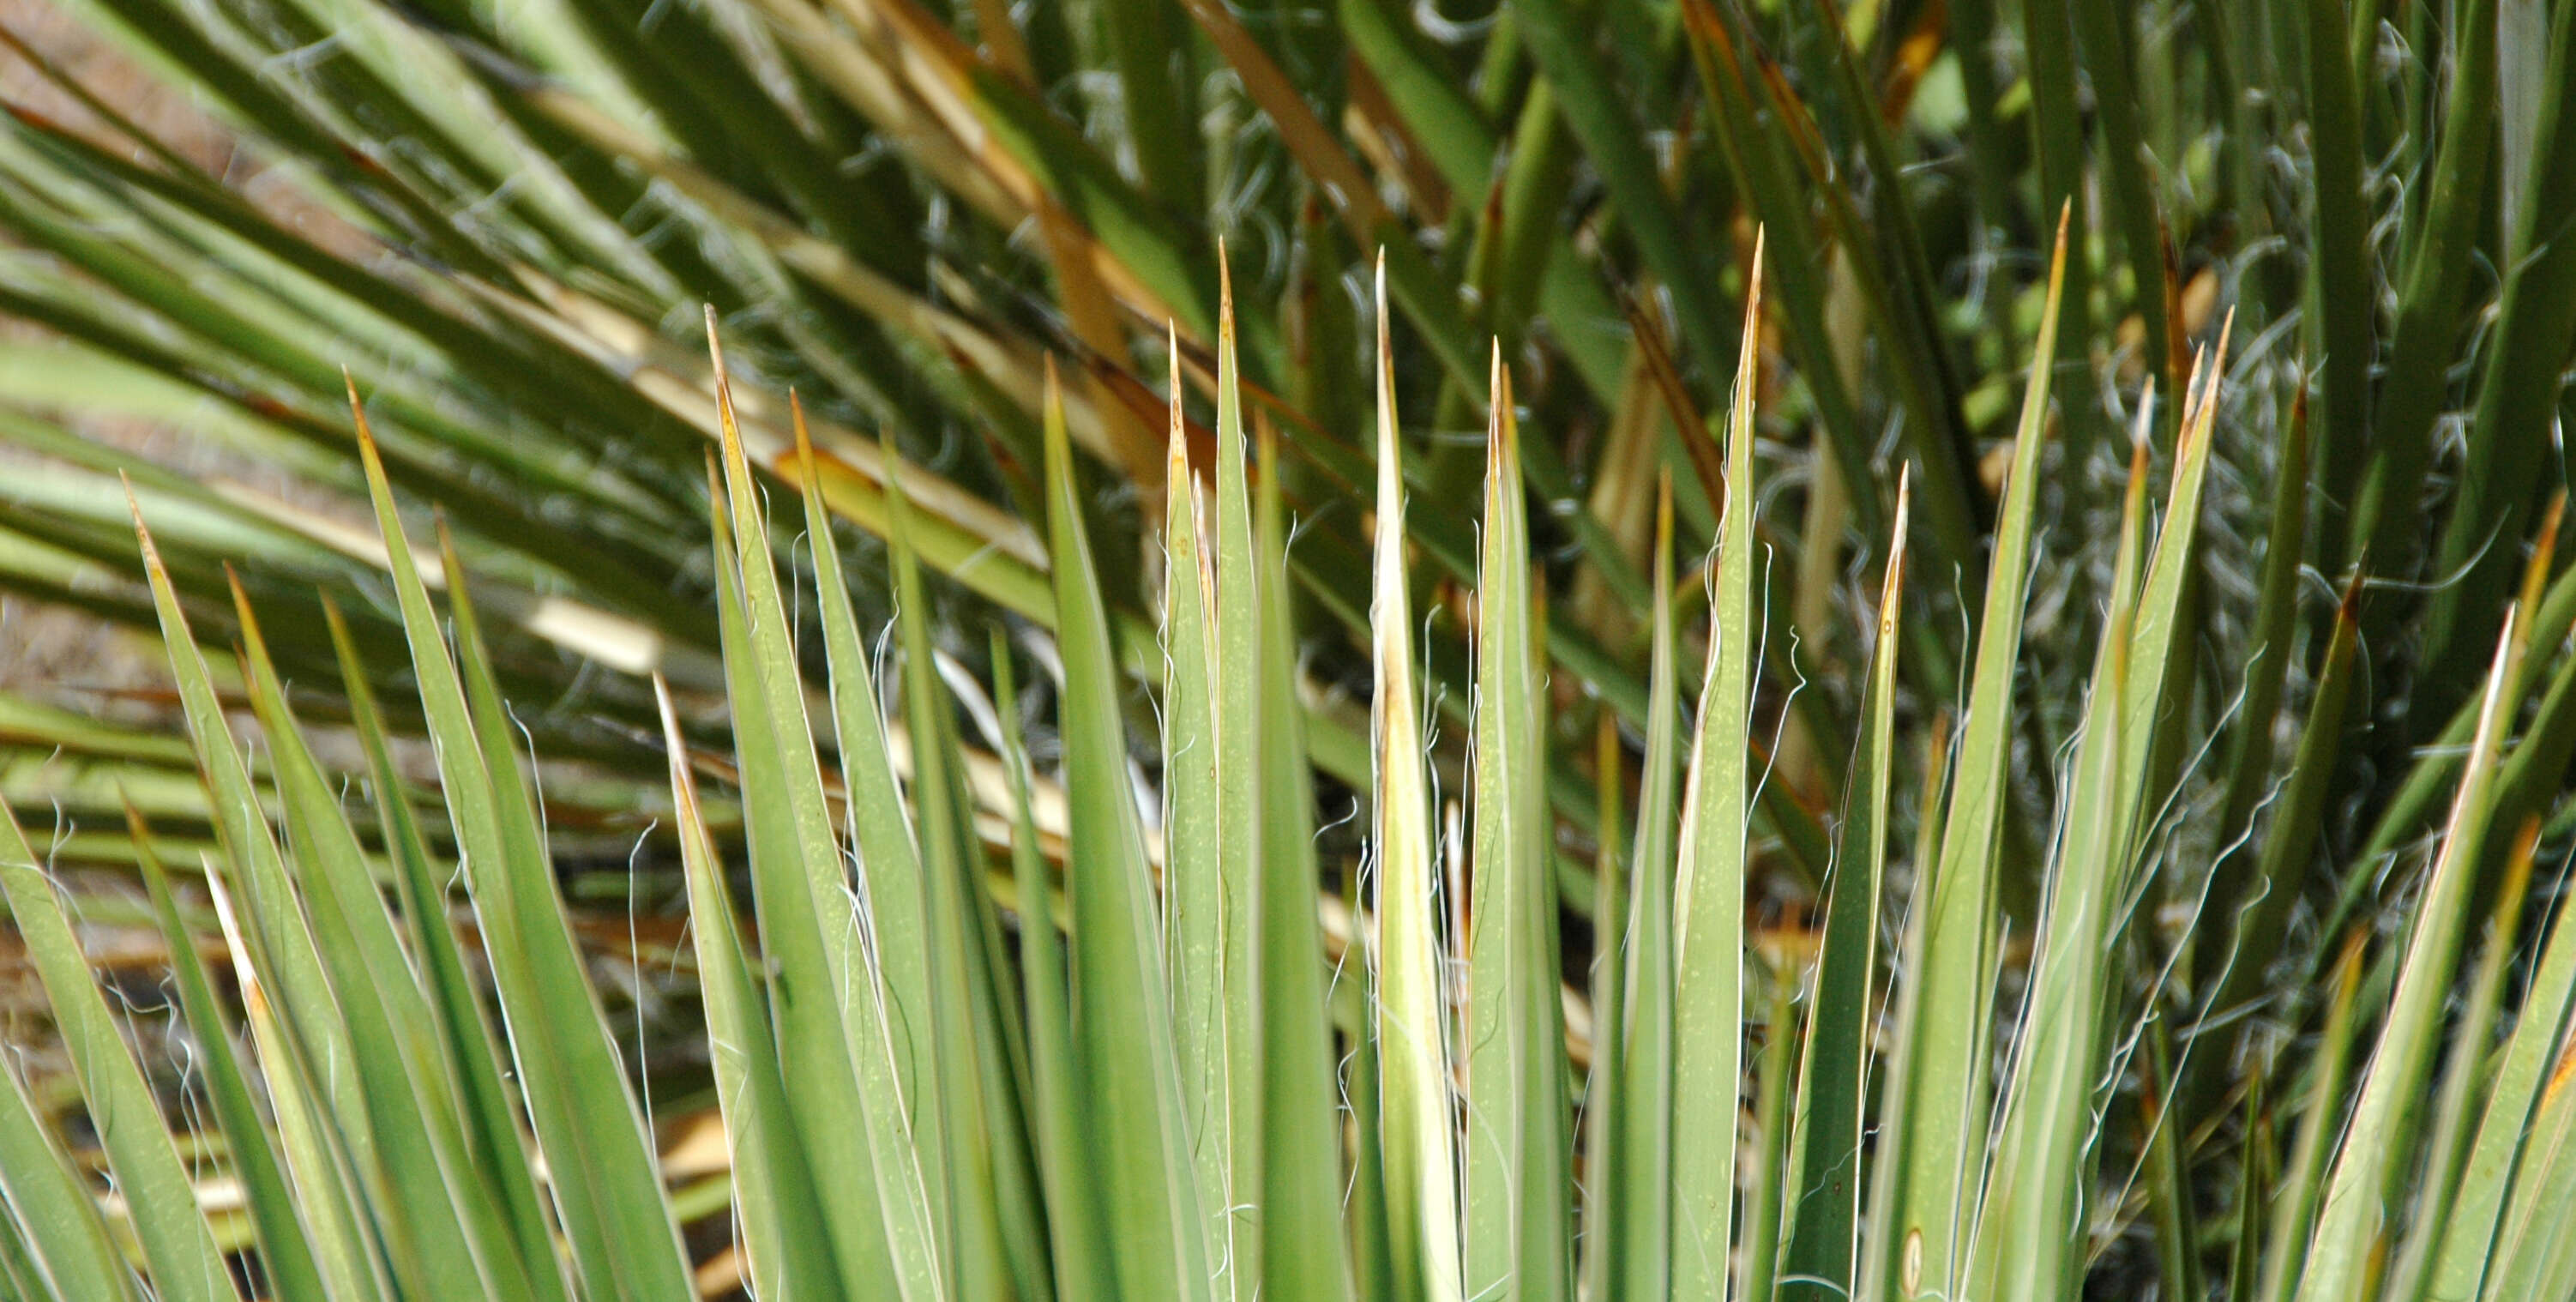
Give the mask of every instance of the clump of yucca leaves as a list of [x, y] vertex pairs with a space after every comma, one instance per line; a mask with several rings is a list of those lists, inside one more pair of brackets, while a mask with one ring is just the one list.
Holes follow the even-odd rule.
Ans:
[[[697, 790], [695, 754], [668, 686], [655, 678], [725, 1145], [734, 1264], [754, 1298], [2067, 1297], [2081, 1288], [2099, 1220], [2109, 1090], [2141, 1036], [2121, 990], [2124, 941], [2155, 816], [2150, 765], [2198, 534], [2217, 408], [2217, 368], [2196, 366], [2160, 525], [2150, 538], [2142, 425], [2073, 775], [2055, 815], [2019, 1030], [1991, 1073], [2001, 835], [2049, 367], [2034, 366], [2012, 443], [1992, 577], [1956, 747], [1923, 811], [1916, 900], [1896, 949], [1900, 978], [1883, 996], [1877, 946], [1887, 857], [1905, 547], [1890, 550], [1844, 816], [1812, 963], [1774, 965], [1750, 947], [1746, 899], [1758, 659], [1752, 342], [1725, 423], [1707, 658], [1685, 740], [1672, 603], [1659, 602], [1650, 637], [1650, 722], [1628, 854], [1604, 855], [1582, 1141], [1570, 1091], [1555, 845], [1541, 762], [1549, 706], [1508, 375], [1494, 365], [1474, 614], [1468, 828], [1442, 843], [1423, 743], [1391, 360], [1381, 338], [1367, 912], [1344, 937], [1359, 998], [1334, 1000], [1316, 906], [1316, 823], [1296, 692], [1277, 473], [1255, 493], [1225, 316], [1211, 483], [1195, 476], [1176, 403], [1169, 438], [1170, 510], [1163, 530], [1162, 825], [1149, 839], [1128, 768], [1113, 635], [1060, 405], [1045, 405], [1045, 530], [1055, 600], [1064, 939], [1054, 919], [1009, 655], [996, 655], [1009, 874], [984, 865], [957, 718], [936, 668], [905, 488], [888, 477], [900, 714], [888, 714], [841, 567], [817, 456], [794, 411], [829, 690], [809, 699], [763, 498], [717, 354], [721, 481], [709, 483], [726, 693], [759, 948], [753, 949]], [[526, 757], [443, 527], [444, 622], [406, 537], [376, 443], [358, 409], [359, 446], [436, 759], [438, 791], [501, 1014], [496, 1029], [443, 904], [444, 870], [393, 766], [359, 653], [330, 615], [399, 908], [300, 727], [248, 597], [236, 586], [240, 673], [269, 753], [273, 819], [139, 504], [132, 508], [221, 855], [203, 862], [254, 1052], [248, 1062], [159, 860], [130, 813], [240, 1213], [211, 1218], [34, 851], [13, 819], [0, 843], [0, 883], [54, 1011], [124, 1214], [112, 1228], [14, 1071], [0, 1096], [0, 1270], [19, 1296], [215, 1300], [236, 1295], [231, 1255], [251, 1249], [262, 1296], [687, 1299], [697, 1283], [630, 1081], [555, 886]], [[2510, 617], [2424, 894], [2411, 909], [2374, 1049], [2341, 1135], [2328, 1133], [2357, 1015], [2354, 961], [2344, 963], [2310, 1113], [2270, 1225], [2244, 1189], [2234, 1274], [2245, 1292], [2336, 1298], [2566, 1296], [2576, 1260], [2557, 1230], [2576, 1211], [2576, 1094], [2563, 1085], [2576, 931], [2558, 925], [2481, 1092], [2535, 833], [2510, 852], [2498, 924], [2449, 1055], [2449, 1086], [2423, 1108], [2474, 884], [2492, 834], [2503, 702], [2535, 611]], [[1659, 492], [1656, 591], [1673, 589], [1670, 483]], [[1763, 1029], [1752, 1126], [1740, 1130], [1747, 1025]], [[2177, 1163], [2169, 1113], [2152, 1117], [2140, 1160]], [[2055, 348], [2063, 242], [2037, 346]], [[827, 783], [814, 709], [837, 739], [838, 783]], [[2149, 1178], [2157, 1199], [2181, 1198], [2171, 1169]]]
[[[236, 660], [170, 637], [192, 740], [0, 695], [0, 799], [54, 817], [50, 865], [212, 869], [165, 898], [201, 1082], [136, 1077], [36, 875], [1, 867], [80, 1088], [31, 1074], [0, 1171], [13, 1286], [112, 1297], [136, 1260], [165, 1297], [244, 1247], [275, 1296], [667, 1295], [709, 1253], [707, 1288], [784, 1272], [827, 1293], [1322, 1296], [1664, 1295], [1896, 1293], [2458, 1297], [2567, 1295], [2566, 954], [2528, 876], [2567, 844], [2576, 693], [2551, 439], [2576, 326], [2575, 6], [2516, 3], [2059, 6], [1525, 0], [1455, 29], [1409, 4], [618, 0], [84, 0], [73, 8], [200, 101], [258, 162], [219, 178], [72, 82], [0, 130], [0, 309], [46, 328], [0, 342], [0, 437], [35, 455], [0, 477], [0, 583], [22, 595], [242, 647]], [[712, 1061], [672, 1066], [602, 1032], [578, 946], [602, 895], [728, 918], [729, 860], [762, 927], [690, 931]], [[293, 485], [179, 473], [84, 436], [96, 417], [168, 421]], [[730, 1173], [664, 1192], [633, 1116], [721, 1109]], [[225, 1069], [224, 991], [187, 961], [228, 916], [259, 1070]], [[919, 878], [909, 900], [871, 874], [866, 940], [838, 928], [835, 842]], [[863, 632], [895, 611], [902, 718], [876, 721]], [[1124, 738], [1161, 732], [1159, 840], [1138, 830]], [[442, 509], [441, 566], [397, 544], [388, 486]], [[739, 410], [688, 343], [702, 301], [725, 318]], [[1240, 349], [1221, 346], [1220, 233], [1250, 269]], [[380, 475], [349, 453], [341, 363], [369, 397]], [[806, 495], [807, 528], [768, 533], [757, 475]], [[114, 1187], [95, 1220], [46, 1123]], [[135, 569], [128, 491], [161, 546], [158, 590]], [[1396, 325], [1346, 271], [1382, 246]], [[1213, 491], [1173, 493], [1166, 414]], [[1068, 931], [1014, 924], [1062, 872]], [[181, 1182], [223, 1174], [245, 1191], [204, 1220]], [[175, 1099], [205, 1105], [193, 1128], [115, 1125]], [[657, 821], [683, 834], [634, 869], [626, 842]], [[2062, 282], [2038, 238], [2073, 196]], [[449, 594], [452, 655], [406, 563]], [[477, 927], [440, 925], [453, 860]], [[87, 890], [81, 917], [136, 920], [115, 890]], [[267, 757], [220, 727], [247, 702]]]

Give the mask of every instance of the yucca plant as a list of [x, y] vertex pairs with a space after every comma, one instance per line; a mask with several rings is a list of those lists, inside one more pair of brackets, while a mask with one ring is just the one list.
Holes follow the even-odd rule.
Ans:
[[[1046, 862], [1010, 655], [996, 719], [1010, 811], [1008, 876], [985, 867], [898, 476], [888, 486], [900, 693], [883, 692], [843, 578], [811, 443], [796, 451], [830, 690], [809, 700], [781, 576], [719, 360], [721, 481], [710, 484], [731, 760], [696, 750], [676, 696], [655, 679], [727, 1154], [732, 1274], [754, 1297], [2065, 1297], [2081, 1289], [2107, 1196], [2105, 1100], [2152, 1028], [2123, 989], [2122, 951], [2155, 816], [2148, 807], [2168, 653], [2197, 541], [2219, 379], [2214, 366], [2186, 390], [2177, 460], [2151, 539], [2143, 429], [2007, 1069], [1992, 1076], [1993, 905], [2049, 368], [2031, 372], [1957, 744], [1929, 789], [1892, 989], [1880, 996], [1904, 548], [1890, 551], [1822, 938], [1810, 960], [1764, 952], [1747, 923], [1757, 584], [1754, 386], [1748, 359], [1724, 426], [1727, 489], [1708, 583], [1710, 652], [1686, 735], [1672, 601], [1653, 613], [1646, 767], [1631, 850], [1606, 857], [1596, 907], [1607, 931], [1588, 1035], [1570, 1039], [1540, 739], [1550, 710], [1515, 462], [1522, 449], [1504, 370], [1494, 369], [1463, 828], [1442, 835], [1425, 763], [1390, 360], [1381, 350], [1370, 869], [1340, 938], [1359, 998], [1333, 1000], [1287, 624], [1277, 475], [1257, 492], [1222, 328], [1211, 474], [1196, 476], [1176, 404], [1161, 643], [1165, 656], [1158, 839], [1128, 773], [1123, 693], [1061, 408], [1050, 401], [1043, 482], [1055, 603], [1062, 881]], [[62, 903], [14, 820], [0, 881], [49, 996], [122, 1213], [112, 1221], [17, 1075], [7, 1095], [5, 1269], [22, 1297], [235, 1296], [237, 1263], [263, 1297], [686, 1297], [698, 1289], [639, 1100], [583, 970], [465, 576], [442, 537], [443, 620], [398, 515], [363, 413], [359, 441], [433, 744], [438, 790], [500, 1014], [495, 1034], [344, 625], [334, 622], [399, 901], [392, 903], [289, 703], [246, 596], [237, 671], [260, 721], [275, 820], [138, 506], [145, 565], [219, 834], [203, 866], [253, 1050], [246, 1056], [137, 814], [137, 855], [174, 961], [238, 1215], [212, 1217], [91, 975]], [[2545, 954], [2482, 1089], [2535, 833], [2526, 825], [2449, 1059], [2450, 1086], [2422, 1107], [2490, 831], [2503, 703], [2526, 645], [2509, 618], [2431, 877], [2394, 946], [2395, 974], [2347, 1123], [2336, 1081], [2359, 1010], [2348, 957], [2326, 1056], [2274, 1221], [2247, 1225], [2237, 1292], [2303, 1297], [2526, 1297], [2576, 1290], [2559, 1227], [2576, 1196], [2562, 1061], [2576, 952], [2553, 925]], [[741, 790], [756, 948], [698, 794], [701, 768], [728, 770]], [[2169, 1112], [2137, 1146], [2160, 1215], [2189, 1216]], [[1740, 1129], [1747, 1028], [1762, 1034], [1754, 1125]], [[1672, 592], [1668, 485], [1659, 493], [1656, 592]], [[1569, 1085], [1583, 1049], [1587, 1142], [1574, 1144]], [[829, 783], [813, 711], [840, 742]], [[2171, 1265], [2177, 1284], [2203, 1268], [2196, 1251]]]
[[[161, 636], [177, 692], [56, 679], [0, 693], [0, 798], [40, 835], [3, 845], [8, 903], [49, 999], [28, 1006], [0, 1175], [8, 1282], [28, 1295], [1009, 1296], [2563, 1296], [2570, 965], [2547, 902], [2576, 817], [2576, 587], [2555, 563], [2565, 463], [2551, 450], [2576, 334], [2576, 6], [2514, 0], [2213, 6], [1518, 0], [1477, 17], [1385, 0], [1257, 2], [77, 0], [15, 54], [0, 145], [0, 338], [0, 587]], [[69, 920], [160, 934], [185, 1020], [176, 1058], [100, 1001]], [[137, 69], [195, 106], [191, 128], [131, 92]], [[134, 420], [185, 432], [173, 457], [113, 437]], [[67, 20], [126, 61], [65, 66]]]

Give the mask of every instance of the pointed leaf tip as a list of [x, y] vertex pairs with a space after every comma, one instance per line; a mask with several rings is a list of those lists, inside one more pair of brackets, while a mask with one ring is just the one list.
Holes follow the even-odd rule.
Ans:
[[120, 468], [118, 476], [138, 538], [142, 554], [148, 568], [158, 568], [160, 563], [157, 552], [140, 508], [139, 501], [129, 476]]
[[1217, 241], [1217, 256], [1220, 287], [1219, 328], [1221, 339], [1230, 341], [1235, 335], [1235, 311], [1229, 259], [1225, 238], [1221, 234]]
[[800, 393], [791, 386], [788, 393], [794, 449], [800, 477], [807, 480], [815, 479], [819, 470]]
[[1167, 492], [1170, 485], [1180, 482], [1176, 477], [1187, 473], [1186, 428], [1183, 369], [1176, 320], [1167, 318], [1168, 406]]

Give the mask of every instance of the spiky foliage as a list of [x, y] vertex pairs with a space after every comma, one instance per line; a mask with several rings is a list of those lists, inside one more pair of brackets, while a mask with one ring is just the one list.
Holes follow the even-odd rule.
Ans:
[[[11, 1282], [86, 1297], [137, 1261], [166, 1295], [247, 1244], [276, 1295], [666, 1296], [713, 1242], [763, 1296], [1562, 1295], [2065, 1295], [2083, 1279], [2189, 1297], [2563, 1293], [2565, 958], [2528, 866], [2564, 850], [2576, 696], [2552, 431], [2576, 329], [2574, 12], [2567, 4], [1836, 6], [1522, 0], [1471, 26], [1389, 1], [948, 6], [926, 0], [80, 2], [71, 6], [244, 150], [220, 175], [12, 41], [51, 86], [0, 132], [7, 365], [0, 585], [166, 636], [188, 737], [0, 696], [0, 797], [58, 829], [10, 863], [209, 870], [148, 913], [90, 891], [74, 913], [169, 924], [217, 1141], [112, 1124], [156, 1101], [91, 1012], [40, 873], [8, 873], [77, 1089], [29, 1074], [6, 1136]], [[663, 957], [694, 974], [707, 1057], [672, 1068], [601, 1017], [581, 941], [635, 936], [639, 883], [696, 924]], [[664, 1189], [683, 1156], [637, 1128], [657, 1098], [722, 1117], [724, 1176]], [[44, 1120], [78, 1093], [119, 1199], [80, 1215]], [[178, 469], [92, 436], [125, 417], [180, 425], [214, 452]], [[199, 1231], [174, 1182], [222, 1173], [245, 1192]], [[222, 930], [237, 974], [190, 981], [184, 937]], [[393, 490], [440, 513], [437, 547], [408, 542]], [[1042, 665], [1027, 741], [1003, 681]], [[158, 546], [153, 581], [134, 562], [128, 493]], [[354, 389], [376, 431], [360, 456], [339, 405]], [[266, 745], [244, 749], [222, 715], [247, 700]], [[792, 492], [804, 527], [771, 531], [764, 501]], [[702, 305], [734, 355], [699, 360]], [[224, 1039], [229, 983], [255, 1052]]]
[[[1537, 774], [1547, 684], [1517, 482], [1520, 436], [1499, 365], [1489, 439], [1468, 790], [1475, 827], [1459, 877], [1435, 885], [1400, 529], [1407, 493], [1382, 477], [1369, 909], [1345, 936], [1373, 1015], [1342, 1031], [1374, 1047], [1344, 1079], [1365, 1129], [1355, 1146], [1334, 1139], [1333, 1007], [1312, 925], [1317, 887], [1273, 491], [1255, 503], [1242, 418], [1221, 401], [1216, 466], [1203, 490], [1178, 423], [1170, 440], [1163, 837], [1147, 837], [1127, 770], [1120, 675], [1060, 406], [1045, 421], [1068, 946], [1058, 947], [1020, 704], [1006, 693], [1003, 755], [1017, 955], [1005, 945], [911, 548], [906, 491], [888, 485], [908, 776], [899, 772], [820, 494], [819, 458], [800, 441], [804, 523], [817, 541], [829, 693], [809, 703], [771, 526], [720, 378], [721, 482], [711, 512], [734, 753], [692, 748], [672, 688], [656, 678], [741, 1283], [755, 1297], [1573, 1298], [1578, 1266], [1620, 1295], [2058, 1298], [2081, 1287], [2098, 1225], [2122, 1213], [2103, 1161], [2116, 1150], [2101, 1100], [2156, 1009], [2126, 997], [2121, 904], [2150, 863], [2148, 759], [2161, 716], [2217, 413], [2215, 367], [2189, 389], [2160, 529], [2142, 439], [2121, 511], [2121, 546], [2079, 743], [2049, 849], [2009, 1072], [1975, 996], [1999, 981], [1992, 907], [2046, 367], [2033, 369], [1959, 741], [1899, 949], [1876, 1139], [1857, 1126], [1872, 1075], [1870, 927], [1880, 911], [1905, 550], [1891, 552], [1870, 651], [1868, 724], [1814, 973], [1810, 1049], [1793, 1069], [1794, 991], [1809, 983], [1747, 942], [1757, 485], [1754, 385], [1739, 383], [1687, 760], [1675, 748], [1678, 669], [1670, 603], [1659, 603], [1650, 660], [1656, 718], [1634, 855], [1605, 862], [1603, 891], [1635, 899], [1600, 944], [1632, 974], [1593, 1025], [1592, 1235], [1579, 1243], [1552, 823]], [[166, 872], [136, 814], [138, 853], [250, 1216], [221, 1236], [92, 977], [62, 902], [14, 820], [0, 846], [0, 881], [55, 1012], [136, 1253], [79, 1185], [14, 1073], [1, 1160], [10, 1283], [25, 1297], [233, 1296], [232, 1256], [278, 1299], [572, 1295], [677, 1299], [692, 1294], [677, 1199], [659, 1177], [639, 1103], [582, 967], [465, 577], [444, 545], [446, 620], [413, 558], [363, 414], [363, 459], [502, 1034], [455, 967], [443, 870], [416, 834], [388, 846], [407, 889], [395, 908], [376, 886], [355, 823], [324, 782], [246, 596], [235, 660], [272, 758], [275, 821], [137, 505], [143, 555], [222, 852], [203, 864], [251, 1030], [269, 1123]], [[2458, 966], [2504, 753], [2502, 704], [2526, 647], [2516, 608], [2480, 699], [2478, 722], [2424, 893], [2406, 911], [2387, 1008], [2346, 1124], [2326, 1088], [2301, 1123], [2300, 1170], [2263, 1279], [2300, 1297], [2564, 1295], [2576, 1264], [2547, 1230], [2569, 1211], [2565, 1092], [2542, 1072], [2563, 1050], [2576, 968], [2556, 921], [2504, 1054], [2479, 1089], [2534, 832], [2508, 852], [2509, 880], [2463, 1027], [2445, 1055], [2440, 1015]], [[1756, 1103], [1757, 1194], [1738, 1211], [1738, 1128], [1749, 972], [1774, 989]], [[724, 769], [741, 785], [755, 950], [697, 787]], [[2154, 1198], [2187, 1217], [2163, 1108], [2137, 1144]], [[827, 699], [842, 781], [826, 781], [810, 709]], [[2350, 965], [2332, 1016], [2339, 1044], [2357, 1016]], [[1658, 583], [1670, 588], [1671, 510], [1659, 510]], [[2444, 1058], [2453, 1085], [2428, 1117], [2421, 1094]], [[2177, 1274], [2201, 1269], [2199, 1244], [2175, 1243]], [[358, 726], [371, 756], [385, 741], [371, 707]]]

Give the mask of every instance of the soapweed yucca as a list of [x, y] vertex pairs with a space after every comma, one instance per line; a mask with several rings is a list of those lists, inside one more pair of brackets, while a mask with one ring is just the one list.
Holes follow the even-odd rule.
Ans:
[[[1, 37], [0, 660], [47, 667], [0, 690], [0, 799], [36, 834], [0, 871], [45, 998], [10, 1002], [16, 1095], [0, 1128], [0, 1281], [30, 1296], [616, 1297], [760, 1285], [761, 1295], [1852, 1296], [2564, 1296], [2568, 948], [2550, 902], [2576, 820], [2576, 578], [2560, 571], [2563, 379], [2576, 349], [2576, 5], [2502, 0], [2109, 5], [1513, 0], [1498, 6], [1323, 0], [65, 0]], [[181, 1032], [99, 1002], [164, 977], [86, 927], [167, 934]], [[116, 624], [159, 635], [179, 688], [85, 655]], [[92, 619], [69, 652], [18, 620], [34, 604]], [[712, 306], [731, 365], [696, 344]]]
[[[1059, 807], [1041, 818], [1020, 699], [1000, 671], [1006, 866], [986, 859], [900, 475], [888, 479], [895, 651], [881, 665], [859, 624], [802, 426], [792, 463], [801, 492], [829, 690], [809, 693], [762, 483], [745, 453], [719, 352], [720, 466], [710, 468], [730, 757], [691, 742], [680, 696], [656, 680], [696, 965], [727, 1152], [729, 1260], [754, 1298], [2074, 1297], [2102, 1226], [2120, 1214], [2105, 1102], [2129, 1058], [2166, 1050], [2129, 988], [2122, 949], [2158, 833], [2150, 763], [2199, 525], [2221, 372], [2205, 355], [2183, 395], [2176, 463], [2158, 515], [2141, 430], [2094, 670], [2050, 846], [2017, 1009], [1999, 1010], [1995, 927], [2037, 470], [2062, 266], [2051, 279], [1955, 746], [1934, 767], [1889, 977], [1877, 922], [1888, 911], [1903, 546], [1891, 549], [1818, 944], [1802, 956], [1754, 944], [1747, 895], [1761, 579], [1749, 345], [1725, 422], [1721, 527], [1708, 570], [1707, 662], [1684, 712], [1667, 485], [1657, 520], [1650, 701], [1637, 817], [1598, 883], [1602, 932], [1588, 1028], [1567, 1019], [1556, 860], [1541, 770], [1552, 709], [1507, 374], [1494, 366], [1476, 591], [1473, 731], [1464, 790], [1441, 797], [1426, 759], [1390, 357], [1382, 340], [1368, 856], [1328, 969], [1276, 474], [1254, 461], [1221, 323], [1213, 465], [1195, 461], [1176, 403], [1164, 552], [1159, 836], [1130, 772], [1119, 656], [1060, 410], [1051, 398], [1042, 483], [1055, 620]], [[656, 1148], [582, 962], [550, 864], [529, 758], [497, 688], [465, 576], [442, 536], [443, 618], [405, 533], [362, 409], [359, 442], [433, 745], [437, 793], [500, 1014], [496, 1025], [465, 968], [447, 868], [422, 835], [355, 652], [334, 618], [371, 780], [380, 862], [305, 740], [246, 597], [238, 679], [259, 719], [265, 774], [236, 733], [139, 508], [144, 561], [219, 829], [201, 865], [240, 992], [248, 1053], [137, 815], [136, 845], [175, 971], [237, 1210], [212, 1213], [87, 967], [61, 897], [13, 820], [0, 882], [49, 997], [118, 1202], [93, 1198], [21, 1075], [0, 1096], [0, 1268], [19, 1297], [690, 1297], [699, 1290]], [[2443, 840], [2368, 1022], [2346, 954], [2315, 1087], [2270, 1225], [2257, 1171], [2236, 1276], [2248, 1297], [2565, 1297], [2576, 1120], [2562, 1080], [2576, 950], [2557, 924], [2495, 1055], [2489, 1032], [2528, 880], [2532, 830], [2509, 853], [2488, 950], [2428, 1108], [2532, 610], [2516, 610], [2488, 680]], [[722, 773], [740, 792], [750, 901], [711, 834], [700, 784]], [[2138, 1161], [2172, 1199], [2171, 1110], [2149, 1117]]]

